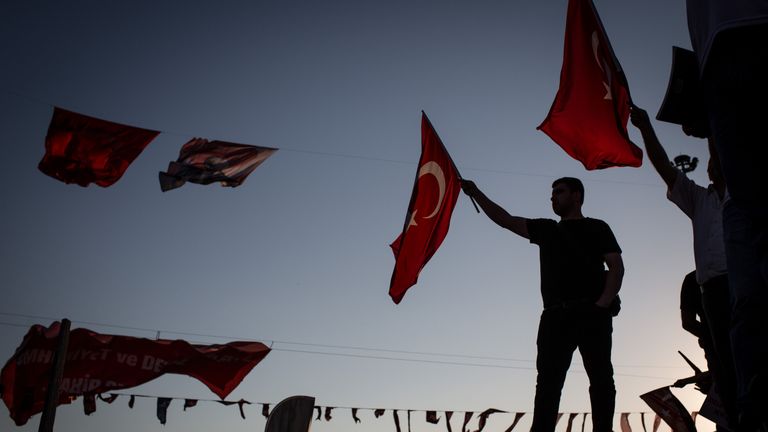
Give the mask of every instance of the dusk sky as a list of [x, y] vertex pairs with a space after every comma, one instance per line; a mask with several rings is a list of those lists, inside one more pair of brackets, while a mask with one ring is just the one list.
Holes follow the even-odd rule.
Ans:
[[[128, 2], [2, 0], [0, 6], [0, 116], [5, 166], [0, 172], [2, 242], [0, 248], [0, 361], [9, 359], [31, 325], [65, 318], [97, 332], [208, 343], [257, 339], [275, 348], [227, 399], [274, 403], [296, 394], [314, 396], [320, 406], [480, 412], [488, 408], [527, 413], [516, 430], [528, 431], [533, 407], [535, 340], [541, 306], [537, 247], [477, 214], [466, 196], [460, 195], [446, 240], [398, 306], [387, 295], [394, 260], [389, 245], [401, 232], [420, 152], [420, 110], [426, 112], [462, 174], [516, 216], [554, 218], [549, 201], [552, 180], [562, 176], [580, 177], [586, 185], [584, 215], [608, 221], [622, 247], [626, 273], [621, 294], [623, 309], [613, 326], [618, 412], [651, 412], [637, 396], [691, 374], [676, 350], [706, 367], [696, 340], [679, 327], [679, 285], [694, 265], [690, 221], [666, 198], [663, 183], [647, 160], [642, 167], [588, 171], [536, 128], [546, 116], [559, 85], [567, 0], [422, 1], [134, 1]], [[111, 187], [66, 185], [37, 171], [54, 106], [109, 120], [162, 132], [128, 169], [122, 179]], [[655, 115], [666, 91], [673, 45], [690, 48], [683, 1], [594, 0], [637, 104]], [[265, 427], [260, 406], [246, 406], [246, 421], [235, 408], [206, 402], [182, 413], [182, 401], [173, 401], [164, 427], [155, 418], [155, 399], [139, 399], [131, 410], [125, 396], [85, 417], [81, 401], [58, 408], [56, 431], [254, 431]], [[163, 194], [157, 176], [192, 136], [280, 148], [238, 188], [188, 184]], [[217, 397], [192, 377], [168, 376], [123, 393], [206, 399]], [[706, 142], [684, 136], [676, 126], [653, 122], [671, 158], [682, 153], [698, 157], [703, 165], [690, 177], [706, 185]], [[394, 431], [391, 412], [376, 420], [371, 411], [360, 411], [361, 424], [355, 425], [348, 409], [336, 409], [331, 422], [313, 422], [313, 432]], [[577, 353], [560, 401], [563, 413], [589, 411], [588, 384]], [[37, 431], [39, 415], [17, 428], [3, 409], [0, 430]], [[422, 413], [413, 413], [413, 432], [445, 431], [445, 423], [427, 424]], [[511, 413], [492, 416], [485, 431], [504, 431], [513, 420]], [[691, 411], [699, 408], [702, 396], [690, 388], [676, 393]], [[630, 125], [630, 137], [642, 147], [639, 132]], [[638, 414], [631, 415], [631, 425], [641, 431]], [[460, 430], [461, 420], [454, 415], [453, 430]]]

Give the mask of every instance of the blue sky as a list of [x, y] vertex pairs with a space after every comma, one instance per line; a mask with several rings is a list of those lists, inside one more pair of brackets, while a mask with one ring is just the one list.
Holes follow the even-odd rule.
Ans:
[[[532, 411], [536, 333], [540, 304], [537, 248], [477, 215], [465, 196], [459, 198], [448, 237], [399, 306], [386, 294], [394, 261], [388, 246], [402, 227], [420, 149], [420, 110], [426, 111], [463, 175], [516, 216], [552, 217], [549, 201], [551, 180], [567, 175], [583, 178], [587, 188], [584, 214], [608, 221], [622, 247], [627, 270], [621, 295], [625, 307], [613, 326], [618, 412], [650, 411], [637, 396], [690, 373], [676, 353], [679, 348], [704, 365], [695, 340], [679, 327], [679, 284], [693, 265], [691, 232], [687, 218], [666, 200], [663, 184], [650, 165], [587, 172], [535, 127], [544, 119], [557, 90], [562, 54], [566, 1], [434, 1], [128, 2], [28, 2], [9, 0], [0, 4], [0, 122], [7, 162], [0, 174], [2, 214], [0, 359], [9, 359], [30, 324], [49, 321], [9, 315], [64, 317], [96, 331], [146, 337], [183, 337], [171, 331], [241, 338], [515, 359], [522, 361], [457, 360], [505, 367], [482, 367], [293, 352], [299, 350], [456, 362], [457, 358], [321, 348], [280, 343], [229, 398], [273, 403], [293, 394], [315, 395], [318, 405], [415, 409]], [[111, 188], [67, 186], [37, 171], [53, 106], [162, 132]], [[665, 93], [672, 45], [689, 47], [683, 2], [594, 1], [627, 76], [635, 103], [654, 115]], [[163, 194], [156, 177], [192, 136], [281, 148], [237, 189], [189, 185]], [[157, 430], [153, 401], [141, 401], [130, 411], [124, 398], [86, 418], [80, 403], [59, 409], [56, 430]], [[235, 409], [206, 403], [182, 414], [178, 400], [171, 407], [165, 431], [252, 430], [265, 424], [255, 407], [242, 422]], [[150, 395], [215, 398], [204, 386], [187, 377], [166, 377], [131, 391]], [[560, 403], [562, 412], [588, 412], [587, 382], [577, 354]], [[375, 421], [371, 413], [361, 413], [362, 425], [354, 425], [348, 411], [335, 411], [334, 422], [313, 424], [313, 431], [394, 430], [390, 416]], [[706, 160], [705, 142], [683, 136], [675, 126], [654, 124], [671, 157], [682, 152]], [[512, 417], [499, 415], [487, 427], [504, 430]], [[678, 394], [694, 410], [700, 398], [690, 390]], [[184, 337], [195, 342], [222, 343], [230, 338]], [[413, 424], [420, 431], [445, 430], [421, 421]], [[0, 430], [12, 429], [10, 418], [0, 415]], [[147, 331], [88, 325], [84, 322], [140, 328]], [[36, 418], [18, 431], [36, 430]], [[702, 168], [691, 177], [707, 182]]]

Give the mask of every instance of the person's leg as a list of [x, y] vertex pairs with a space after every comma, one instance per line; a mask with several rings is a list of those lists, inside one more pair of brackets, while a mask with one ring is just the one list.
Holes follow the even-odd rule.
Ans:
[[565, 309], [543, 311], [541, 316], [537, 340], [537, 378], [533, 421], [530, 432], [553, 432], [555, 428], [562, 389], [571, 360], [575, 345], [570, 336], [569, 325]]
[[[728, 420], [731, 430], [737, 424], [738, 412], [736, 401], [736, 382], [730, 338], [731, 322], [730, 295], [727, 274], [713, 278], [705, 283], [702, 290], [702, 304], [711, 337], [711, 342], [714, 352], [707, 356], [709, 368], [712, 374], [716, 391], [728, 416]], [[708, 357], [713, 357], [711, 361]]]
[[590, 305], [590, 308], [583, 311], [582, 323], [580, 325], [579, 349], [590, 384], [589, 391], [592, 410], [593, 432], [612, 432], [616, 392], [613, 377], [613, 369], [611, 361], [612, 333], [612, 317], [608, 311], [600, 310]]
[[[767, 241], [765, 229], [760, 230], [747, 212], [737, 206], [728, 203], [724, 211], [724, 230], [729, 272], [729, 281], [732, 305], [732, 326], [730, 334], [737, 382], [737, 398], [743, 424], [753, 425], [765, 416], [765, 406], [768, 406], [768, 389], [766, 379], [768, 379], [768, 286], [765, 281], [768, 273], [768, 261], [765, 250]], [[751, 430], [752, 426], [748, 426], [745, 430]]]

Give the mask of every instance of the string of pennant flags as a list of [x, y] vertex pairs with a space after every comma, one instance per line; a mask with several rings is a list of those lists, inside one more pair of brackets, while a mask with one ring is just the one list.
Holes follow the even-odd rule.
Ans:
[[[271, 403], [253, 402], [243, 399], [232, 401], [226, 399], [248, 373], [269, 354], [272, 349], [259, 342], [236, 341], [221, 345], [194, 345], [182, 340], [155, 340], [125, 336], [100, 334], [84, 328], [70, 329], [70, 321], [63, 320], [46, 327], [39, 325], [32, 326], [14, 355], [0, 371], [0, 392], [13, 420], [20, 426], [42, 410], [47, 386], [46, 377], [58, 359], [66, 360], [66, 368], [62, 370], [61, 380], [56, 385], [60, 396], [55, 404], [69, 404], [82, 396], [85, 415], [89, 415], [96, 411], [96, 399], [111, 404], [121, 395], [129, 397], [129, 407], [133, 408], [136, 398], [156, 398], [158, 421], [166, 423], [168, 409], [174, 399], [184, 399], [184, 411], [201, 401], [214, 402], [228, 406], [237, 405], [241, 416], [245, 420], [245, 405], [262, 405], [262, 415], [269, 417]], [[221, 399], [215, 400], [154, 396], [141, 394], [119, 393], [121, 389], [136, 387], [167, 373], [186, 375], [197, 379]], [[667, 386], [639, 396], [655, 413], [675, 430], [695, 430], [696, 413], [689, 413]], [[377, 419], [390, 410], [397, 432], [402, 432], [399, 413], [406, 412], [408, 431], [412, 432], [411, 417], [413, 412], [424, 412], [427, 423], [438, 424], [437, 410], [327, 406], [314, 406], [317, 421], [331, 421], [334, 409], [350, 409], [354, 423], [360, 423], [359, 410], [370, 410]], [[490, 416], [496, 414], [513, 414], [508, 411], [490, 408], [479, 413], [475, 411], [443, 411], [447, 431], [451, 432], [451, 416], [464, 413], [461, 432], [482, 432]], [[568, 414], [567, 432], [573, 432], [573, 422], [580, 413], [560, 413], [557, 420]], [[630, 412], [621, 412], [622, 432], [631, 432], [629, 421]], [[511, 432], [526, 412], [517, 412], [506, 432]], [[471, 430], [467, 427], [473, 419], [477, 419], [477, 430]], [[56, 348], [60, 340], [67, 340], [65, 346]], [[654, 420], [653, 432], [657, 431], [659, 420]], [[645, 412], [640, 413], [645, 432]], [[582, 429], [588, 413], [582, 413]]]
[[[490, 408], [481, 412], [454, 410], [448, 411], [421, 409], [324, 406], [314, 405], [313, 421], [331, 421], [339, 418], [334, 416], [334, 410], [349, 410], [353, 422], [361, 425], [360, 411], [371, 411], [375, 419], [383, 417], [387, 412], [391, 413], [396, 430], [402, 432], [399, 413], [406, 413], [406, 431], [412, 432], [411, 414], [423, 413], [425, 422], [436, 425], [443, 419], [448, 432], [454, 432], [451, 423], [454, 415], [459, 415], [462, 420], [461, 432], [483, 432], [491, 415], [505, 415], [512, 416], [511, 422], [504, 432], [512, 432], [524, 417], [531, 414], [529, 411], [519, 411], [513, 412]], [[260, 413], [265, 419], [269, 417], [271, 408], [277, 404], [262, 402], [252, 402], [243, 398], [235, 401], [178, 397], [167, 397], [119, 392], [102, 394], [83, 394], [83, 407], [85, 415], [92, 415], [96, 410], [96, 400], [112, 405], [119, 397], [128, 397], [128, 407], [133, 409], [137, 398], [156, 399], [156, 417], [161, 424], [166, 424], [170, 405], [175, 400], [183, 401], [182, 412], [195, 407], [200, 402], [220, 404], [226, 406], [237, 406], [241, 419], [246, 420], [245, 405], [261, 405]], [[632, 432], [629, 416], [638, 416], [643, 432], [648, 432], [646, 420], [653, 416], [650, 432], [656, 432], [661, 424], [662, 418], [652, 412], [618, 412], [621, 432]], [[558, 425], [562, 419], [567, 419], [566, 432], [584, 432], [589, 412], [560, 412], [557, 417]], [[695, 423], [698, 412], [694, 411], [691, 415]], [[473, 424], [476, 428], [469, 427]]]

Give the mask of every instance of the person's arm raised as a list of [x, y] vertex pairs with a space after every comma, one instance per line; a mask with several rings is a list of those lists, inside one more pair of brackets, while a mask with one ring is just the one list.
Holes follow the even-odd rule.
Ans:
[[478, 189], [474, 182], [467, 180], [462, 180], [461, 185], [464, 193], [476, 200], [480, 207], [490, 219], [498, 225], [511, 231], [525, 238], [529, 238], [526, 218], [510, 215], [507, 211], [487, 197], [483, 192]]
[[678, 170], [671, 165], [668, 155], [659, 141], [651, 124], [650, 120], [646, 111], [636, 106], [631, 106], [630, 116], [632, 123], [640, 130], [645, 146], [648, 157], [655, 169], [662, 178], [670, 191], [674, 184], [678, 174]]

